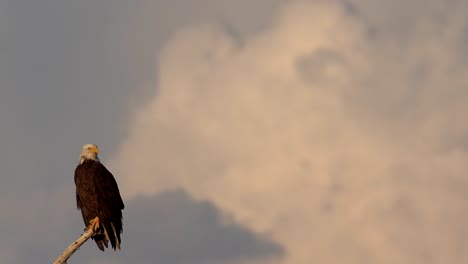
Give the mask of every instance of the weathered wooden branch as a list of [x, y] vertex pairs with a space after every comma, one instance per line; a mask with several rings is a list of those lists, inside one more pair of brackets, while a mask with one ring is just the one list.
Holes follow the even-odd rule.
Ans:
[[79, 238], [63, 251], [63, 253], [57, 257], [53, 264], [66, 264], [66, 262], [78, 248], [94, 235], [95, 231], [94, 232], [93, 228], [88, 228], [85, 233], [80, 236]]

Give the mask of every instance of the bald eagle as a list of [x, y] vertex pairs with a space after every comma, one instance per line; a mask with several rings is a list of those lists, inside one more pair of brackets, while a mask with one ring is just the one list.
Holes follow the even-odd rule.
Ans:
[[99, 150], [97, 146], [93, 144], [86, 144], [83, 147], [80, 157], [80, 161], [75, 170], [74, 180], [76, 187], [76, 197], [78, 210], [82, 210], [81, 211], [86, 228], [94, 228], [95, 233], [92, 237], [101, 251], [104, 251], [104, 245], [107, 249], [109, 240], [114, 250], [120, 249], [122, 226], [122, 211], [125, 207], [120, 194], [117, 183], [113, 176], [100, 161], [98, 157]]

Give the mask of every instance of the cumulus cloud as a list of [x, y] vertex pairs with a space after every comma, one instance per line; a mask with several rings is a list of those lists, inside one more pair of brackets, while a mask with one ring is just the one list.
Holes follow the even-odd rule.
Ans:
[[235, 222], [230, 216], [221, 211], [208, 201], [196, 201], [183, 190], [171, 190], [152, 197], [138, 197], [128, 202], [126, 237], [127, 250], [123, 252], [122, 263], [128, 263], [136, 259], [144, 263], [151, 263], [155, 262], [162, 263], [187, 264], [202, 263], [227, 263], [237, 260], [260, 260], [272, 257], [281, 257], [284, 253], [282, 247], [272, 241], [267, 237], [257, 234]]
[[139, 110], [130, 125], [129, 136], [112, 163], [118, 174], [123, 175], [122, 188], [125, 196], [151, 195], [171, 188], [182, 187], [198, 198], [210, 199], [218, 206], [230, 212], [242, 223], [259, 232], [268, 232], [287, 249], [288, 255], [277, 263], [463, 263], [467, 261], [466, 246], [468, 211], [466, 188], [468, 124], [463, 116], [468, 102], [466, 52], [462, 48], [466, 42], [467, 20], [460, 12], [453, 12], [468, 7], [465, 3], [449, 4], [433, 18], [433, 12], [416, 13], [405, 30], [395, 30], [391, 15], [382, 12], [378, 20], [366, 13], [366, 0], [354, 7], [338, 1], [289, 2], [280, 10], [266, 30], [239, 42], [222, 25], [208, 24], [185, 28], [174, 34], [160, 54], [159, 65], [158, 96]]

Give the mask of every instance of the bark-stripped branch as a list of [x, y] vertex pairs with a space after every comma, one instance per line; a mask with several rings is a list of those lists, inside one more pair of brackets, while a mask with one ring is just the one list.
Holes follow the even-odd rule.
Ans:
[[66, 262], [78, 248], [94, 235], [95, 232], [94, 232], [93, 228], [88, 228], [85, 233], [80, 236], [79, 238], [63, 251], [63, 253], [57, 257], [53, 264], [66, 264]]

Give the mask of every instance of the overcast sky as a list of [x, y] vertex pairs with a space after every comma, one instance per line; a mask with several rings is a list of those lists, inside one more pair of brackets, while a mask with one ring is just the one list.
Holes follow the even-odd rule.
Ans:
[[249, 1], [207, 0], [190, 1], [150, 0], [122, 1], [0, 0], [0, 146], [0, 211], [0, 257], [4, 263], [49, 263], [82, 232], [84, 227], [75, 202], [73, 174], [83, 144], [94, 143], [100, 147], [100, 158], [116, 177], [126, 204], [121, 252], [100, 252], [93, 242], [86, 243], [68, 263], [253, 264], [273, 264], [348, 263], [455, 264], [468, 262], [468, 118], [464, 117], [468, 109], [468, 2], [460, 0], [387, 0], [312, 1], [261, 0]]

